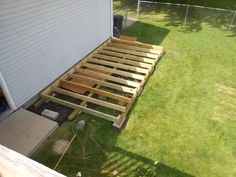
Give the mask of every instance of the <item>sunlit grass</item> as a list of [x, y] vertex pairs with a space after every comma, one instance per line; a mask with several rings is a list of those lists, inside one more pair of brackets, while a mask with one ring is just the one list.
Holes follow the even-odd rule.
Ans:
[[[69, 176], [74, 176], [78, 171], [82, 171], [82, 176], [124, 176], [193, 177], [236, 177], [236, 123], [235, 118], [236, 104], [236, 60], [235, 56], [236, 46], [236, 39], [232, 33], [206, 25], [202, 25], [200, 30], [192, 30], [184, 28], [180, 25], [176, 25], [165, 22], [158, 22], [154, 15], [147, 18], [143, 17], [142, 20], [123, 32], [127, 35], [137, 36], [139, 41], [164, 46], [166, 50], [166, 54], [158, 64], [156, 70], [148, 81], [142, 95], [138, 99], [130, 113], [130, 118], [125, 130], [119, 133], [112, 130], [110, 122], [84, 114], [78, 119], [85, 119], [88, 123], [85, 131], [79, 134], [62, 161], [57, 170]], [[59, 139], [69, 139], [73, 136], [72, 127], [77, 121], [64, 123], [56, 133], [32, 158], [52, 168], [60, 157], [51, 150], [54, 142]], [[82, 153], [85, 148], [85, 154]]]

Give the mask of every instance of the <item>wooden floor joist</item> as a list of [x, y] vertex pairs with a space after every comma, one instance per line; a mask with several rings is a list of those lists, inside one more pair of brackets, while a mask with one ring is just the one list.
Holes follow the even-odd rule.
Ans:
[[111, 56], [113, 56], [127, 59], [135, 61], [143, 62], [153, 64], [155, 63], [155, 60], [143, 57], [136, 56], [132, 55], [128, 55], [124, 53], [119, 53], [111, 51], [105, 50], [101, 50], [97, 51], [97, 53], [106, 55]]
[[88, 63], [83, 64], [83, 66], [87, 68], [95, 69], [108, 72], [114, 74], [120, 75], [121, 76], [128, 77], [134, 79], [140, 80], [142, 81], [145, 77], [145, 76], [133, 73], [123, 71], [111, 68], [106, 67], [99, 65], [92, 64]]
[[119, 68], [128, 70], [144, 74], [148, 74], [148, 70], [146, 69], [134, 66], [132, 66], [124, 64], [116, 63], [108, 61], [98, 59], [94, 58], [89, 58], [88, 61], [93, 63], [100, 64], [108, 66], [111, 66]]
[[[123, 40], [115, 38], [112, 38], [88, 56], [82, 60], [68, 72], [47, 88], [41, 95], [41, 100], [36, 105], [40, 104], [44, 101], [50, 101], [73, 109], [75, 111], [68, 117], [71, 119], [79, 113], [84, 112], [113, 122], [114, 127], [121, 128], [127, 117], [127, 115], [133, 104], [143, 87], [147, 79], [153, 71], [157, 62], [164, 53], [163, 47], [154, 45], [146, 44], [134, 41]], [[114, 110], [112, 115], [99, 111], [101, 109], [92, 108], [88, 107], [88, 103], [103, 107], [109, 109]], [[58, 95], [65, 95], [65, 96], [73, 99], [64, 100]], [[82, 101], [78, 104], [70, 100], [76, 100], [74, 99]]]
[[109, 56], [101, 54], [95, 54], [94, 56], [95, 58], [99, 58], [105, 60], [116, 62], [120, 62], [126, 64], [136, 66], [145, 68], [150, 69], [152, 68], [152, 65], [147, 63], [135, 61], [130, 60], [123, 58]]
[[[131, 99], [123, 96], [120, 96], [120, 95], [109, 92], [99, 89], [84, 85], [69, 81], [63, 80], [61, 80], [61, 87], [62, 87], [68, 90], [72, 90], [72, 91], [76, 92], [76, 88], [81, 87], [85, 89], [89, 92], [93, 92], [92, 93], [100, 95], [120, 101], [120, 102], [129, 103], [131, 102]], [[74, 87], [74, 91], [73, 89]]]

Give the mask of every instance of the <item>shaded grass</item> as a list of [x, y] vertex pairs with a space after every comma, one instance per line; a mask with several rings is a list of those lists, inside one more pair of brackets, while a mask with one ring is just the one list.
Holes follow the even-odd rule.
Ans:
[[[78, 118], [87, 120], [88, 124], [84, 132], [77, 135], [81, 138], [74, 142], [59, 166], [57, 170], [69, 176], [74, 176], [78, 171], [82, 171], [82, 176], [147, 176], [170, 177], [232, 177], [236, 176], [236, 121], [230, 117], [235, 116], [236, 108], [228, 107], [228, 104], [220, 104], [219, 100], [234, 105], [236, 98], [220, 90], [219, 85], [234, 90], [236, 86], [236, 61], [235, 57], [236, 45], [236, 38], [218, 28], [213, 28], [203, 24], [201, 31], [187, 31], [179, 26], [170, 25], [166, 22], [158, 22], [155, 16], [144, 16], [141, 20], [123, 32], [127, 35], [137, 36], [139, 41], [164, 46], [167, 52], [158, 65], [156, 70], [149, 80], [142, 94], [136, 102], [130, 114], [130, 119], [125, 130], [119, 133], [112, 130], [110, 122], [84, 114]], [[50, 167], [54, 166], [59, 158], [52, 150], [53, 143], [59, 139], [70, 139], [73, 135], [72, 128], [76, 121], [63, 124], [59, 129], [32, 158]], [[222, 122], [218, 120], [223, 119], [222, 115], [229, 117]], [[214, 119], [217, 113], [218, 119]], [[85, 150], [85, 156], [83, 152], [83, 146]]]

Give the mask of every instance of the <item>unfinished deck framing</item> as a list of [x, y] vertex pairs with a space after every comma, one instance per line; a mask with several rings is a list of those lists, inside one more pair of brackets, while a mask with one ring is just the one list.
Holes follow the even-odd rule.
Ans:
[[[41, 94], [41, 100], [34, 105], [37, 106], [45, 101], [51, 101], [70, 108], [75, 109], [69, 117], [71, 121], [77, 114], [84, 112], [113, 122], [114, 127], [121, 128], [126, 118], [129, 111], [137, 97], [141, 92], [147, 79], [153, 72], [158, 61], [164, 53], [163, 47], [141, 43], [140, 42], [128, 41], [115, 38], [112, 38], [101, 46], [75, 66], [45, 90]], [[71, 98], [82, 101], [77, 105], [75, 102], [71, 101]], [[60, 95], [64, 95], [70, 99], [62, 99], [57, 96]], [[90, 106], [91, 104], [96, 105], [96, 109]], [[111, 109], [108, 111], [104, 111], [104, 108]], [[112, 114], [105, 113], [107, 112]]]

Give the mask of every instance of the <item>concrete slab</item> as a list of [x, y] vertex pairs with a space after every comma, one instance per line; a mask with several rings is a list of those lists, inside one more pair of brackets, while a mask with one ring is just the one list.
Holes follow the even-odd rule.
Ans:
[[41, 112], [41, 115], [46, 117], [52, 120], [56, 120], [59, 116], [59, 113], [57, 112], [46, 109], [45, 108], [43, 112]]
[[16, 151], [26, 156], [30, 156], [39, 147], [41, 143], [57, 129], [58, 125], [56, 122], [52, 121], [41, 116], [31, 112], [24, 109], [20, 109], [14, 113], [7, 118], [2, 122], [0, 124], [0, 144]]
[[123, 26], [122, 27], [123, 29], [127, 28], [131, 26], [136, 22], [139, 21], [137, 19], [127, 18], [128, 19], [124, 19]]

